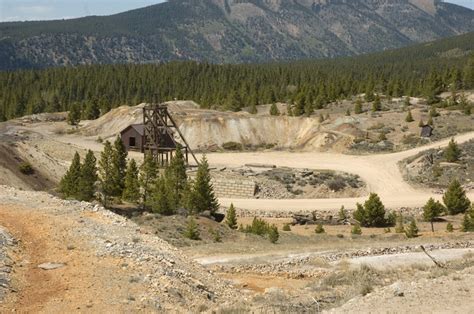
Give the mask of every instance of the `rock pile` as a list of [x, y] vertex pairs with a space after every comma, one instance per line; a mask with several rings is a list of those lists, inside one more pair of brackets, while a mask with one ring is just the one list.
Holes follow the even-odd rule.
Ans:
[[8, 254], [9, 249], [11, 249], [15, 244], [14, 239], [9, 235], [7, 231], [0, 227], [0, 304], [4, 298], [11, 288], [10, 285], [10, 274], [12, 269], [13, 263]]

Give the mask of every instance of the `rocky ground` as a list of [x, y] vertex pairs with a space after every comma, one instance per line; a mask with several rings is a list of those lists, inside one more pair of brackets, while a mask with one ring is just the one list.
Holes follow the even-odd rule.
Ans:
[[462, 156], [458, 162], [452, 163], [447, 162], [444, 156], [444, 150], [440, 149], [432, 149], [421, 153], [405, 160], [399, 165], [404, 175], [405, 179], [414, 184], [420, 186], [443, 190], [456, 178], [464, 187], [467, 191], [474, 190], [474, 139], [458, 146], [462, 152]]
[[301, 169], [297, 169], [286, 167], [257, 167], [249, 165], [236, 168], [222, 168], [212, 171], [212, 177], [220, 179], [224, 178], [230, 180], [251, 180], [255, 182], [257, 186], [256, 199], [305, 199], [328, 198], [358, 197], [367, 195], [366, 185], [359, 176], [342, 172], [322, 170]]
[[16, 242], [14, 240], [11, 236], [7, 231], [0, 227], [0, 303], [1, 305], [7, 293], [11, 291], [11, 284], [10, 275], [12, 268], [13, 263], [11, 259], [9, 254]]
[[[18, 292], [9, 295], [2, 307], [6, 311], [13, 309], [22, 312], [70, 312], [74, 310], [108, 312], [117, 310], [124, 311], [201, 311], [225, 306], [235, 300], [238, 294], [226, 283], [202, 267], [194, 263], [176, 249], [156, 236], [148, 234], [132, 222], [100, 207], [88, 204], [61, 200], [40, 192], [23, 192], [1, 185], [0, 190], [0, 223], [20, 241], [18, 251], [13, 258], [13, 276], [12, 287]], [[38, 268], [42, 264], [47, 270]]]

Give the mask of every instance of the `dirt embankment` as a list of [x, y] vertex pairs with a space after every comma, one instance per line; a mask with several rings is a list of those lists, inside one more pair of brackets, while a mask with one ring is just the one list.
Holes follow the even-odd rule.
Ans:
[[[69, 313], [74, 311], [91, 312], [180, 312], [210, 310], [231, 302], [237, 294], [232, 288], [156, 236], [144, 233], [138, 226], [122, 217], [87, 203], [63, 201], [41, 192], [25, 192], [0, 185], [0, 224], [6, 228], [19, 243], [17, 251], [13, 258], [12, 286], [17, 292], [11, 293], [0, 307], [0, 312], [16, 311], [21, 312]], [[45, 263], [59, 264], [57, 269], [45, 270], [37, 267]]]
[[[267, 114], [260, 114], [254, 115], [244, 112], [239, 113], [197, 109], [197, 105], [191, 102], [170, 102], [169, 107], [175, 120], [186, 139], [193, 149], [204, 150], [211, 150], [221, 148], [225, 143], [234, 142], [240, 143], [246, 146], [259, 147], [270, 145], [275, 148], [281, 149], [319, 150], [337, 146], [346, 146], [351, 142], [351, 137], [337, 132], [328, 131], [322, 127], [317, 117], [289, 117], [285, 115], [277, 116], [271, 116]], [[95, 121], [86, 122], [80, 132], [86, 136], [99, 136], [105, 139], [116, 135], [130, 124], [143, 123], [142, 105], [134, 107], [123, 106], [111, 111]]]

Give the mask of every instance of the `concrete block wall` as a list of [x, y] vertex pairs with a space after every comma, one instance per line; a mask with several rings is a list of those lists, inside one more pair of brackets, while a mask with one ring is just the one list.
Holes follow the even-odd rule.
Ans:
[[255, 197], [256, 190], [257, 186], [255, 182], [250, 180], [241, 180], [213, 179], [212, 182], [216, 196], [223, 198], [251, 198]]

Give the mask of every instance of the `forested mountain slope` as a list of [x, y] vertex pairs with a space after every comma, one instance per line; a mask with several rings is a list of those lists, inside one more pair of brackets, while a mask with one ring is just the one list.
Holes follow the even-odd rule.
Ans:
[[381, 93], [395, 97], [404, 95], [425, 96], [435, 103], [438, 92], [454, 89], [474, 89], [474, 57], [469, 57], [474, 51], [474, 32], [456, 37], [396, 50], [355, 57], [324, 60], [312, 60], [284, 63], [225, 65], [189, 62], [174, 62], [156, 65], [100, 65], [0, 72], [0, 121], [32, 113], [64, 111], [75, 105], [83, 109], [83, 118], [95, 118], [113, 108], [122, 105], [134, 105], [148, 101], [158, 100], [187, 99], [194, 100], [204, 107], [232, 110], [236, 111], [244, 107], [271, 103], [277, 101], [295, 103], [295, 115], [323, 107], [332, 101], [360, 93]]
[[435, 0], [205, 0], [172, 0], [160, 4], [111, 16], [96, 16], [70, 20], [31, 22], [0, 23], [0, 69], [35, 68], [62, 65], [132, 63], [148, 63], [175, 60], [207, 61], [217, 63], [254, 62], [347, 56], [391, 49], [474, 31], [474, 10]]

